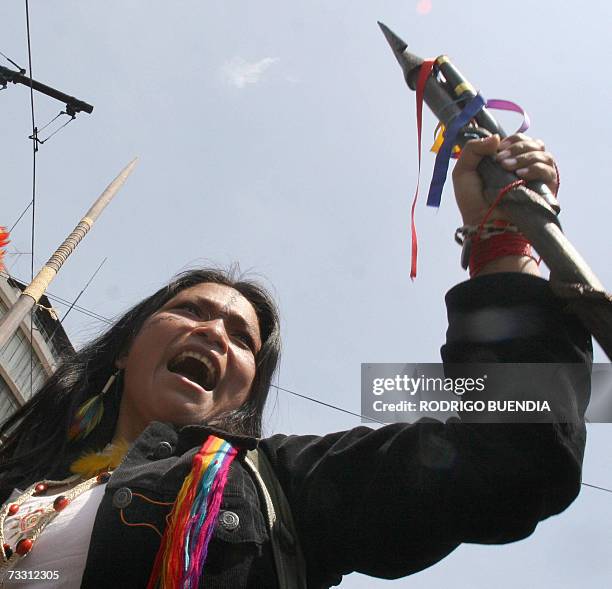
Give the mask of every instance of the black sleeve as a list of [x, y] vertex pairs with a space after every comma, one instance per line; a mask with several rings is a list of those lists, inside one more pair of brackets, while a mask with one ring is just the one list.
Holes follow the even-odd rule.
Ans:
[[[325, 587], [338, 582], [341, 575], [355, 571], [383, 578], [396, 578], [419, 571], [439, 561], [462, 542], [503, 543], [522, 539], [532, 533], [539, 521], [564, 510], [579, 493], [585, 437], [584, 424], [492, 424], [444, 423], [423, 420], [413, 425], [393, 424], [375, 430], [363, 427], [324, 436], [274, 436], [261, 442], [289, 499], [308, 565], [310, 587]], [[565, 314], [542, 279], [520, 274], [499, 274], [474, 279], [453, 288], [446, 297], [450, 324], [442, 354], [444, 362], [580, 362], [589, 367], [592, 353], [589, 336], [572, 317]], [[562, 395], [584, 398], [586, 392], [575, 390], [570, 379]]]

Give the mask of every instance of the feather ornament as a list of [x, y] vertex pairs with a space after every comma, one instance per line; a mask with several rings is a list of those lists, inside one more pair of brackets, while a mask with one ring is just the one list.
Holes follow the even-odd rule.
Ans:
[[104, 410], [104, 406], [101, 395], [96, 395], [80, 406], [75, 415], [68, 433], [68, 438], [72, 441], [82, 439], [89, 435], [100, 422], [102, 418]]
[[71, 425], [68, 432], [68, 439], [71, 441], [79, 440], [87, 437], [100, 422], [104, 412], [104, 396], [115, 381], [119, 371], [118, 369], [115, 373], [110, 376], [100, 394], [94, 396], [81, 405], [75, 414]]
[[70, 467], [72, 473], [79, 474], [84, 478], [90, 478], [101, 472], [115, 469], [121, 462], [127, 453], [130, 445], [124, 440], [118, 440], [118, 441], [108, 445], [101, 451], [97, 452], [89, 452], [83, 455], [72, 463]]

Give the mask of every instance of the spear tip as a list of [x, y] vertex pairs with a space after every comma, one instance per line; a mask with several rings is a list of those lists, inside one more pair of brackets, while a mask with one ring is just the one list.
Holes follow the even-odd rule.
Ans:
[[379, 26], [384, 34], [398, 62], [404, 73], [404, 77], [410, 88], [415, 89], [415, 80], [413, 74], [416, 69], [422, 64], [423, 59], [413, 54], [407, 50], [408, 44], [381, 22], [378, 22]]
[[383, 23], [378, 20], [378, 24], [399, 62], [401, 56], [408, 47], [406, 42], [404, 41]]

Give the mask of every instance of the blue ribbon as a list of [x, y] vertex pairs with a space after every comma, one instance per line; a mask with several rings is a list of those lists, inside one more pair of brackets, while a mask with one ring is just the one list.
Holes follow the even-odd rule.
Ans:
[[446, 180], [452, 149], [456, 142], [456, 138], [459, 132], [485, 105], [485, 99], [478, 93], [449, 124], [444, 133], [444, 140], [437, 154], [427, 200], [427, 206], [438, 207], [440, 206], [442, 191]]

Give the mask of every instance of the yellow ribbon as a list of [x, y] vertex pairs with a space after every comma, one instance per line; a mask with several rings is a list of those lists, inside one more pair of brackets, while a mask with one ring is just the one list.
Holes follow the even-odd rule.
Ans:
[[[437, 154], [444, 140], [444, 136], [445, 126], [439, 122], [434, 132], [434, 142], [431, 147], [430, 151]], [[461, 151], [459, 147], [455, 145], [453, 148], [452, 153], [458, 156]]]

